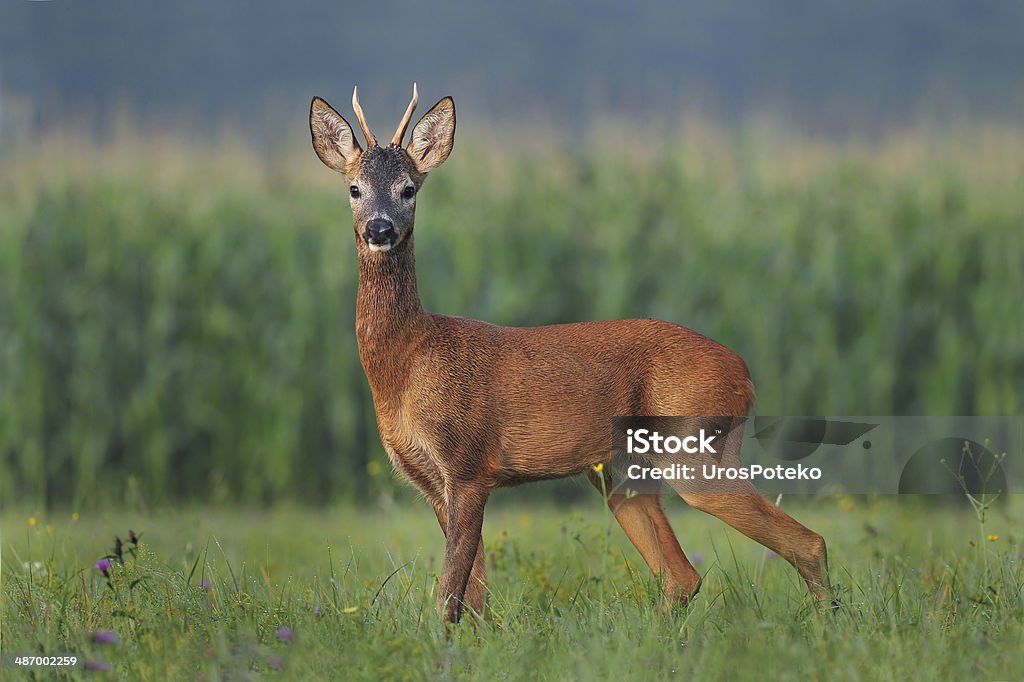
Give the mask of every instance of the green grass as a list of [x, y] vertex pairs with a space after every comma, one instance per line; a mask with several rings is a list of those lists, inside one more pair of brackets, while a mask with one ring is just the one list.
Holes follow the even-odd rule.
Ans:
[[[364, 509], [244, 511], [224, 508], [68, 514], [32, 517], [8, 511], [3, 518], [3, 652], [73, 653], [110, 664], [114, 680], [245, 679], [638, 679], [1020, 679], [1024, 674], [1024, 573], [1020, 498], [990, 516], [986, 530], [995, 539], [978, 545], [978, 527], [968, 508], [926, 506], [908, 498], [783, 500], [783, 506], [829, 541], [833, 580], [840, 584], [845, 607], [836, 614], [814, 608], [791, 566], [716, 521], [671, 500], [667, 506], [683, 545], [706, 578], [698, 599], [683, 613], [660, 616], [658, 586], [596, 496], [578, 508], [517, 507], [508, 492], [490, 510], [484, 527], [492, 594], [487, 619], [476, 628], [463, 624], [448, 638], [433, 609], [443, 544], [431, 512], [423, 505], [376, 506]], [[142, 535], [136, 556], [126, 549], [124, 566], [114, 565], [109, 583], [93, 566], [131, 528]], [[117, 632], [121, 643], [102, 646], [89, 638], [97, 629]], [[294, 631], [290, 643], [275, 636], [281, 626]]]
[[[835, 615], [814, 609], [793, 569], [707, 516], [669, 505], [683, 545], [707, 576], [698, 600], [682, 614], [659, 616], [659, 587], [588, 486], [569, 483], [546, 489], [579, 502], [572, 510], [539, 504], [544, 488], [518, 489], [488, 514], [485, 529], [492, 593], [487, 621], [447, 636], [433, 610], [443, 542], [430, 510], [408, 502], [387, 474], [354, 341], [355, 262], [342, 183], [315, 160], [301, 123], [260, 150], [228, 138], [202, 147], [147, 130], [115, 135], [102, 145], [76, 134], [28, 141], [0, 158], [0, 492], [3, 651], [78, 654], [110, 664], [119, 679], [244, 679], [265, 674], [284, 679], [1012, 679], [1024, 677], [1021, 500], [993, 510], [983, 531], [967, 507], [935, 509], [907, 499], [830, 499], [782, 505], [826, 538], [846, 607]], [[722, 342], [747, 359], [758, 391], [758, 414], [1019, 414], [1024, 407], [1020, 293], [1024, 288], [1024, 131], [966, 123], [954, 130], [911, 129], [868, 143], [833, 144], [787, 131], [752, 129], [737, 135], [690, 121], [668, 136], [652, 130], [646, 149], [627, 147], [621, 131], [593, 130], [576, 146], [551, 138], [512, 142], [461, 132], [454, 155], [423, 189], [416, 230], [420, 291], [429, 310], [521, 325], [646, 315], [685, 324]], [[130, 528], [142, 534], [142, 544], [106, 579], [93, 567]], [[121, 643], [103, 646], [89, 638], [97, 630], [115, 631]], [[280, 506], [298, 502], [341, 506], [321, 512]], [[287, 644], [274, 635], [283, 626], [295, 632]]]

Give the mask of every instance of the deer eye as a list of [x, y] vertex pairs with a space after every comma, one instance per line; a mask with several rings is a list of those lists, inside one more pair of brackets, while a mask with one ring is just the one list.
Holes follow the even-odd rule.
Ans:
[[353, 184], [349, 189], [351, 198], [359, 198], [361, 194], [359, 188]]
[[402, 193], [403, 198], [407, 200], [412, 199], [415, 193], [415, 188], [411, 185], [405, 187]]

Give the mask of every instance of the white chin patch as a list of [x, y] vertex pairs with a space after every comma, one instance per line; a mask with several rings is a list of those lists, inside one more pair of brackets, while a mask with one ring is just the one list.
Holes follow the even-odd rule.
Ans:
[[369, 249], [374, 252], [384, 252], [389, 251], [393, 246], [389, 243], [379, 244], [367, 243]]

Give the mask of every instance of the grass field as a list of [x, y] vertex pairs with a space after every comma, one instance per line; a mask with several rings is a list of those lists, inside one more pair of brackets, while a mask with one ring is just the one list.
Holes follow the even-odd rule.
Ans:
[[[642, 679], [1024, 679], [1024, 497], [992, 510], [984, 525], [966, 505], [937, 507], [910, 498], [782, 500], [782, 506], [829, 541], [831, 573], [846, 606], [835, 614], [815, 609], [792, 567], [721, 524], [675, 501], [667, 506], [684, 548], [706, 576], [699, 598], [684, 612], [661, 616], [659, 587], [589, 485], [568, 483], [499, 494], [484, 524], [492, 595], [486, 620], [447, 635], [433, 609], [444, 544], [431, 512], [388, 475], [354, 338], [355, 264], [343, 184], [315, 159], [303, 119], [273, 141], [183, 139], [151, 130], [114, 134], [105, 142], [77, 133], [21, 141], [0, 158], [0, 572], [3, 653], [78, 653], [115, 679]], [[1024, 336], [1018, 296], [1024, 285], [1024, 130], [993, 125], [908, 129], [873, 141], [839, 143], [776, 129], [735, 131], [690, 122], [635, 147], [597, 128], [578, 142], [461, 132], [452, 159], [428, 181], [417, 213], [417, 267], [424, 304], [430, 310], [514, 325], [649, 316], [685, 324], [726, 344], [748, 361], [758, 393], [757, 414], [1014, 415], [1024, 411]], [[141, 535], [104, 574], [95, 566], [130, 529]]]
[[[1024, 678], [1024, 578], [1020, 499], [991, 514], [983, 528], [968, 507], [927, 507], [907, 498], [782, 500], [783, 507], [829, 540], [832, 579], [839, 584], [845, 607], [836, 614], [814, 608], [791, 566], [716, 521], [673, 500], [666, 505], [684, 547], [706, 578], [699, 597], [685, 612], [660, 616], [658, 586], [599, 501], [570, 508], [516, 506], [505, 492], [490, 511], [484, 528], [492, 593], [486, 620], [474, 629], [464, 623], [449, 639], [433, 610], [443, 539], [427, 507], [405, 505], [364, 509], [243, 511], [221, 508], [38, 516], [7, 512], [3, 518], [3, 651], [7, 653], [77, 653], [118, 679], [539, 679], [956, 679], [1007, 680]], [[123, 566], [115, 561], [108, 581], [95, 566], [130, 529], [140, 535], [137, 547], [125, 541]]]

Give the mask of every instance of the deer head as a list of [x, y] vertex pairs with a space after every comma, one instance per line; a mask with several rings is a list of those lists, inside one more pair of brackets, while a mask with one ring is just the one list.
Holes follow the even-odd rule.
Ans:
[[415, 124], [408, 147], [402, 148], [402, 141], [418, 100], [417, 88], [414, 83], [412, 98], [390, 144], [385, 147], [379, 145], [365, 118], [358, 100], [358, 88], [354, 89], [352, 104], [367, 145], [364, 152], [349, 123], [323, 99], [314, 96], [310, 111], [310, 127], [313, 146], [318, 156], [326, 166], [344, 175], [348, 184], [348, 191], [358, 250], [381, 255], [402, 244], [413, 231], [416, 197], [428, 173], [441, 165], [453, 149], [455, 126], [455, 107], [451, 97], [442, 98]]

